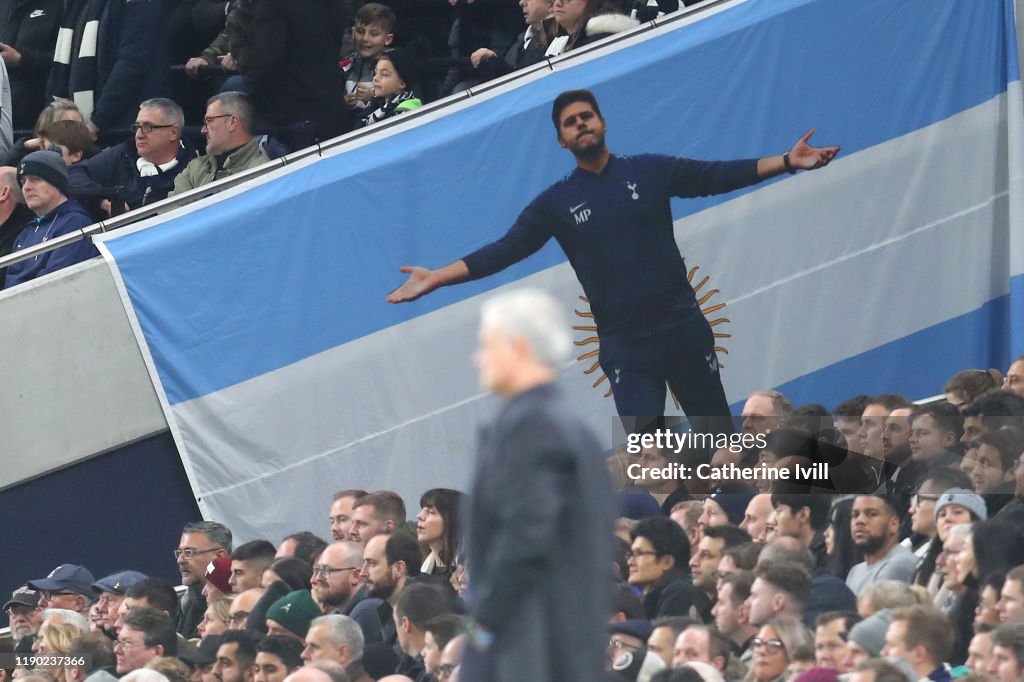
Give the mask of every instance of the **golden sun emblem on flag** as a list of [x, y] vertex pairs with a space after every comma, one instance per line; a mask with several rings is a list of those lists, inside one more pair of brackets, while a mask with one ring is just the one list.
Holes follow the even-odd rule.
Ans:
[[[704, 276], [696, 285], [693, 281], [700, 266], [695, 266], [688, 271], [687, 280], [692, 285], [703, 315], [707, 318], [716, 339], [731, 339], [731, 334], [716, 329], [722, 325], [730, 322], [729, 318], [721, 317], [712, 318], [711, 316], [726, 307], [725, 302], [708, 304], [714, 296], [720, 293], [718, 289], [713, 288], [702, 295], [701, 291], [710, 280], [710, 276]], [[575, 325], [572, 330], [592, 335], [579, 340], [575, 340], [574, 344], [582, 349], [591, 346], [597, 346], [575, 358], [580, 362], [593, 360], [593, 364], [584, 370], [584, 374], [591, 375], [601, 370], [598, 358], [600, 350], [600, 341], [596, 325]], [[595, 316], [588, 310], [583, 311], [576, 309], [575, 313], [578, 317], [592, 320]], [[592, 385], [595, 389], [607, 379], [607, 374], [601, 373]], [[715, 353], [728, 355], [728, 351], [724, 346], [715, 345]], [[610, 385], [603, 397], [612, 397], [613, 391]], [[680, 408], [679, 402], [670, 389], [676, 408]], [[578, 299], [589, 305], [589, 299], [581, 295]], [[718, 366], [724, 370], [725, 364], [720, 362]]]

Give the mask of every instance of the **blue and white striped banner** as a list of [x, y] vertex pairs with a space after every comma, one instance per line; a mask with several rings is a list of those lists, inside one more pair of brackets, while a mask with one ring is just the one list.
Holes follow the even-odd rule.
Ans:
[[[409, 120], [361, 144], [281, 169], [253, 183], [160, 217], [136, 230], [107, 235], [100, 246], [120, 282], [196, 495], [206, 516], [228, 522], [241, 538], [271, 537], [307, 527], [325, 534], [329, 494], [340, 487], [393, 488], [412, 503], [429, 486], [465, 484], [478, 427], [495, 405], [479, 388], [472, 361], [480, 299], [500, 286], [540, 285], [583, 314], [580, 285], [556, 244], [492, 278], [441, 290], [413, 304], [387, 305], [384, 296], [403, 281], [398, 265], [443, 266], [501, 235], [533, 197], [573, 168], [573, 158], [556, 144], [550, 104], [563, 89], [590, 88], [600, 100], [613, 153], [657, 152], [697, 158], [735, 158], [779, 154], [813, 126], [816, 144], [842, 144], [843, 154], [825, 170], [784, 177], [732, 195], [673, 202], [677, 241], [716, 321], [728, 396], [738, 402], [751, 390], [778, 386], [797, 403], [814, 400], [830, 405], [859, 392], [898, 391], [916, 397], [938, 393], [945, 379], [963, 367], [1004, 367], [1012, 353], [1024, 351], [1022, 213], [1022, 102], [1011, 0], [736, 0], [695, 21], [671, 23], [469, 99], [450, 110]], [[614, 409], [590, 357], [565, 366], [561, 378], [590, 422], [607, 434]], [[597, 349], [593, 334], [580, 330], [580, 357]]]

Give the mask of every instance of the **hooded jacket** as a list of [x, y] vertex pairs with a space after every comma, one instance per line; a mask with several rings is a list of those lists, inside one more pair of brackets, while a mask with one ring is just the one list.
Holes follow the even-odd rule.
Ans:
[[[33, 218], [22, 230], [15, 241], [13, 253], [89, 226], [94, 222], [82, 205], [73, 200], [67, 200], [44, 216]], [[4, 288], [8, 288], [96, 256], [98, 252], [90, 239], [84, 239], [74, 243], [9, 266], [5, 277]]]

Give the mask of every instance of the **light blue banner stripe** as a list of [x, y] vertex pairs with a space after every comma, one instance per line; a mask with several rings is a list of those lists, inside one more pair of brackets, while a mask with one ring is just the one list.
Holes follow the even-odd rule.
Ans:
[[[548, 77], [423, 126], [317, 164], [152, 229], [109, 241], [171, 404], [204, 395], [565, 261], [556, 245], [489, 280], [444, 290], [414, 304], [397, 307], [382, 302], [387, 292], [401, 282], [398, 264], [444, 265], [500, 235], [532, 197], [573, 167], [571, 157], [554, 144], [549, 102], [563, 89], [588, 86], [599, 96], [609, 127], [609, 144], [620, 153], [659, 151], [706, 159], [757, 156], [781, 152], [812, 124], [820, 131], [815, 141], [840, 143], [848, 155], [944, 119], [1004, 92], [1017, 67], [1004, 39], [1013, 32], [1008, 0], [866, 0], [754, 0], [710, 19]], [[676, 218], [727, 201], [731, 196], [674, 203]]]

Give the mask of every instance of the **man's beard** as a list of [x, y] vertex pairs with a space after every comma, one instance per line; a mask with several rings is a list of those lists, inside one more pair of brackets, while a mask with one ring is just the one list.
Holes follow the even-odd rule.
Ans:
[[391, 597], [395, 589], [395, 584], [387, 584], [375, 583], [368, 591], [368, 596], [385, 600]]
[[900, 466], [901, 466], [909, 462], [911, 454], [909, 447], [909, 445], [905, 445], [892, 449], [885, 457], [885, 462]]
[[861, 549], [865, 555], [872, 555], [878, 552], [884, 545], [886, 541], [886, 538], [882, 536], [868, 536], [865, 540], [860, 543], [854, 542], [855, 546]]

